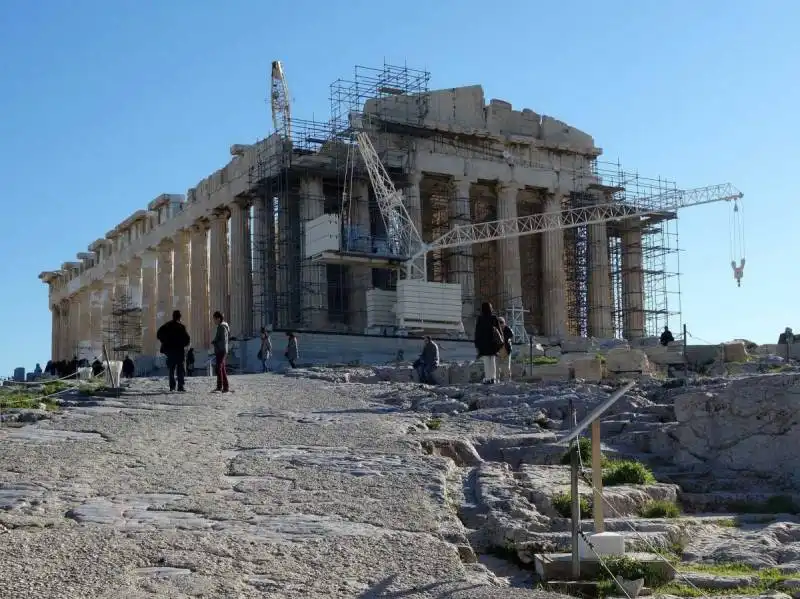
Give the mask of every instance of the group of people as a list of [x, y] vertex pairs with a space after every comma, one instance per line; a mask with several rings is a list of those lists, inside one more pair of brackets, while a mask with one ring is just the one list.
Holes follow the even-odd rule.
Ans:
[[[157, 338], [161, 345], [160, 351], [166, 358], [170, 391], [185, 392], [185, 380], [187, 367], [191, 374], [194, 364], [194, 350], [189, 348], [191, 340], [185, 325], [181, 322], [182, 316], [180, 310], [175, 310], [170, 321], [161, 326], [157, 332]], [[213, 316], [215, 331], [212, 341], [216, 379], [216, 388], [211, 392], [230, 393], [227, 363], [230, 347], [230, 327], [221, 311], [214, 311]], [[268, 331], [262, 326], [260, 338], [262, 342], [257, 356], [261, 362], [263, 372], [269, 372], [272, 350], [272, 344]], [[290, 332], [287, 336], [287, 347], [285, 355], [291, 367], [295, 369], [298, 356], [297, 336]]]
[[[514, 333], [503, 318], [496, 316], [490, 302], [484, 302], [481, 307], [481, 312], [477, 319], [474, 336], [474, 344], [477, 350], [478, 357], [482, 359], [484, 368], [483, 384], [494, 384], [502, 378], [511, 380], [511, 358], [513, 350]], [[434, 374], [439, 365], [440, 358], [439, 347], [429, 336], [425, 336], [423, 342], [423, 349], [419, 357], [413, 362], [412, 366], [416, 372], [420, 382], [426, 384], [436, 384]]]
[[477, 319], [474, 336], [474, 344], [477, 350], [478, 357], [482, 359], [484, 368], [483, 384], [494, 384], [502, 377], [509, 381], [511, 377], [511, 362], [514, 334], [503, 317], [497, 317], [490, 302], [484, 302], [481, 306], [481, 311]]

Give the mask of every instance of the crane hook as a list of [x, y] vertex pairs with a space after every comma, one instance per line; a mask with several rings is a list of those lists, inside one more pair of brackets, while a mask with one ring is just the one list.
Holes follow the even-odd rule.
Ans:
[[746, 259], [742, 258], [738, 266], [735, 261], [731, 261], [731, 266], [733, 270], [734, 274], [734, 278], [736, 281], [738, 287], [741, 287], [741, 280], [743, 277], [743, 272], [745, 265], [745, 260]]

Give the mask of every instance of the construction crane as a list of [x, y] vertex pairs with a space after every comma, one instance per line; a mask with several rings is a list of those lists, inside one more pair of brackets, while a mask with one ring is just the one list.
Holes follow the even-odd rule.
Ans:
[[291, 114], [289, 96], [289, 91], [282, 64], [281, 62], [276, 60], [271, 63], [271, 85], [270, 94], [273, 125], [276, 132], [286, 141], [291, 140]]
[[552, 213], [542, 213], [526, 216], [465, 225], [456, 225], [440, 237], [428, 243], [423, 241], [408, 213], [402, 200], [402, 195], [394, 186], [367, 134], [359, 131], [356, 136], [360, 152], [375, 192], [376, 200], [390, 236], [394, 236], [399, 255], [409, 257], [406, 264], [407, 278], [426, 278], [424, 259], [428, 253], [439, 250], [535, 234], [548, 231], [575, 228], [587, 225], [673, 213], [682, 208], [718, 202], [739, 201], [744, 195], [732, 185], [728, 183], [686, 190], [676, 190], [646, 198], [647, 204], [662, 206], [658, 208], [645, 208], [623, 203], [609, 203], [569, 209]]
[[[649, 208], [622, 203], [608, 203], [488, 222], [455, 226], [439, 238], [427, 243], [422, 238], [404, 204], [402, 193], [396, 189], [380, 159], [367, 133], [363, 130], [356, 133], [357, 144], [375, 193], [375, 198], [390, 239], [390, 252], [402, 258], [406, 282], [415, 282], [415, 286], [398, 284], [398, 296], [412, 293], [417, 295], [417, 302], [399, 298], [395, 310], [402, 330], [405, 319], [421, 323], [425, 318], [412, 316], [421, 310], [425, 302], [422, 296], [432, 297], [446, 287], [455, 287], [461, 295], [460, 285], [427, 282], [427, 253], [438, 250], [518, 237], [554, 230], [561, 230], [595, 224], [663, 215], [668, 216], [682, 208], [718, 202], [734, 202], [736, 207], [743, 194], [729, 183], [687, 190], [676, 190], [646, 198], [638, 198], [646, 204], [660, 208]], [[517, 322], [524, 310], [517, 306], [510, 318]], [[449, 310], [460, 312], [461, 307], [452, 303]], [[734, 263], [737, 281], [741, 278], [741, 268], [738, 272]], [[452, 325], [456, 315], [452, 314], [448, 324]]]

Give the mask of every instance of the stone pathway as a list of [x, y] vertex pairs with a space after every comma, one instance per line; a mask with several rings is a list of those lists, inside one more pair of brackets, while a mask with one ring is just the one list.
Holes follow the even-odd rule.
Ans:
[[550, 593], [508, 587], [510, 581], [476, 562], [452, 505], [454, 461], [426, 454], [415, 434], [425, 416], [373, 401], [375, 386], [266, 375], [234, 377], [235, 394], [209, 394], [210, 379], [192, 378], [187, 394], [164, 394], [162, 381], [138, 380], [121, 398], [92, 401], [31, 426], [0, 428], [0, 540], [3, 558], [0, 570], [0, 597], [26, 599], [68, 597], [129, 599], [141, 597], [408, 598], [491, 598], [554, 597]]

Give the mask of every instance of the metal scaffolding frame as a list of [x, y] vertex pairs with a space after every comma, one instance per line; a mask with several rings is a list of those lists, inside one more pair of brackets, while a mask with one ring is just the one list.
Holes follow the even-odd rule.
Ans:
[[134, 303], [130, 288], [126, 286], [117, 286], [114, 292], [110, 314], [102, 331], [103, 335], [103, 343], [109, 354], [109, 359], [121, 360], [128, 356], [135, 356], [142, 353], [142, 308]]
[[[248, 174], [255, 202], [263, 202], [264, 209], [251, 209], [253, 279], [267, 282], [256, 286], [253, 300], [256, 324], [279, 330], [320, 330], [363, 333], [366, 321], [366, 305], [355, 298], [372, 287], [390, 289], [396, 284], [397, 271], [359, 266], [315, 263], [305, 257], [305, 223], [323, 214], [342, 214], [342, 244], [347, 250], [368, 252], [376, 239], [385, 236], [385, 229], [371, 192], [366, 198], [352, 194], [356, 183], [367, 180], [355, 146], [350, 119], [352, 114], [362, 114], [367, 106], [370, 116], [370, 134], [392, 176], [403, 183], [411, 167], [412, 148], [410, 135], [401, 135], [397, 144], [397, 127], [420, 124], [425, 115], [430, 74], [426, 71], [385, 64], [380, 68], [356, 66], [351, 80], [339, 79], [330, 85], [330, 119], [326, 121], [292, 119], [287, 139], [282, 139], [279, 152], [263, 150]], [[300, 185], [310, 179], [321, 181], [322, 194], [309, 194]], [[259, 218], [269, 220], [268, 226], [255, 221]], [[399, 97], [413, 102], [393, 101]]]

